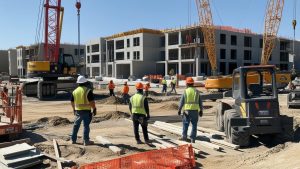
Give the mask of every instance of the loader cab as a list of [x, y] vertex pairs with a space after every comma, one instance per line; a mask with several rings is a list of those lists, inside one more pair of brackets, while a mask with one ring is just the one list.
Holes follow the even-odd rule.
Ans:
[[72, 55], [68, 54], [62, 54], [64, 55], [60, 55], [58, 64], [59, 69], [59, 73], [65, 75], [76, 75], [77, 73], [76, 65], [74, 59], [74, 57]]
[[276, 85], [276, 78], [275, 67], [270, 65], [266, 65], [268, 66], [251, 66], [241, 67], [237, 69], [234, 70], [233, 75], [233, 80], [232, 95], [234, 99], [248, 100], [253, 99], [277, 99], [278, 95]]

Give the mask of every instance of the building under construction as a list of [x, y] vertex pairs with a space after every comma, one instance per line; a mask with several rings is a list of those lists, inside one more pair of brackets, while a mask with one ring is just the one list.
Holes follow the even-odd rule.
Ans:
[[[204, 38], [199, 26], [189, 26], [184, 28], [163, 30], [164, 31], [145, 29], [140, 29], [116, 34], [106, 38], [101, 38], [97, 41], [91, 41], [86, 44], [87, 66], [87, 71], [90, 76], [104, 76], [127, 79], [131, 75], [138, 77], [148, 74], [156, 74], [167, 75], [173, 69], [175, 73], [183, 75], [190, 75], [194, 76], [211, 75], [211, 69], [204, 44]], [[226, 26], [216, 26], [216, 51], [218, 72], [224, 75], [231, 74], [232, 70], [240, 66], [252, 65], [256, 65], [260, 64], [263, 44], [263, 36], [252, 32], [248, 29], [238, 29]], [[291, 53], [292, 40], [285, 38], [278, 38], [276, 45], [269, 60], [269, 64], [275, 65], [281, 70], [290, 70], [293, 63], [289, 61], [289, 53]], [[296, 55], [300, 52], [300, 44], [297, 40], [295, 43]], [[300, 70], [300, 64], [297, 64], [297, 56], [295, 62], [295, 68]]]

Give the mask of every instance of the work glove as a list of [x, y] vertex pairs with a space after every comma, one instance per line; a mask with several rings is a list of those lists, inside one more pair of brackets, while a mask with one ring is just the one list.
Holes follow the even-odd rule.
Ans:
[[181, 114], [181, 110], [179, 110], [178, 113], [179, 117]]
[[92, 110], [94, 111], [92, 112], [93, 116], [96, 116], [97, 112], [97, 109], [96, 108]]
[[202, 117], [203, 113], [203, 111], [201, 109], [199, 112], [199, 116]]

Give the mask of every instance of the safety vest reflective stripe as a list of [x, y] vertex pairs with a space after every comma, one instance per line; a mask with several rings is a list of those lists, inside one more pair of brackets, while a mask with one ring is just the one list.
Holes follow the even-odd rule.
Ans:
[[146, 111], [144, 107], [144, 105], [145, 97], [141, 94], [138, 93], [134, 95], [130, 98], [130, 100], [132, 108], [131, 112], [134, 114], [142, 114], [146, 115]]
[[200, 100], [200, 96], [199, 91], [198, 91], [195, 89], [191, 87], [187, 88], [184, 92], [185, 103], [184, 106], [184, 110], [196, 110], [200, 111], [199, 100]]
[[73, 92], [73, 94], [72, 92], [74, 98], [75, 110], [91, 110], [91, 109], [87, 96], [90, 90], [90, 89], [87, 88], [82, 86], [80, 86], [78, 87]]

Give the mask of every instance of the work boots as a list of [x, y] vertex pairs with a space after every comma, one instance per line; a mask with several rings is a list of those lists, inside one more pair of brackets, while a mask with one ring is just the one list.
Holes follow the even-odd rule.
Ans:
[[92, 145], [95, 143], [92, 141], [84, 141], [83, 145], [85, 146]]

